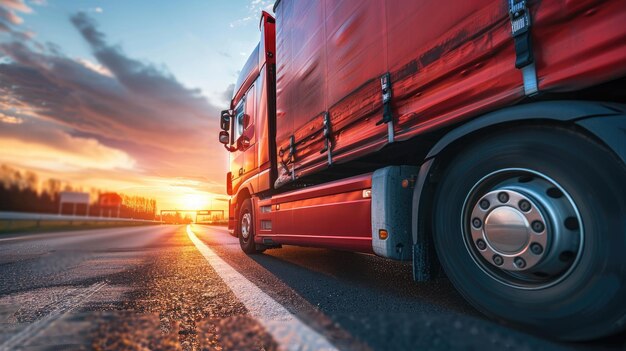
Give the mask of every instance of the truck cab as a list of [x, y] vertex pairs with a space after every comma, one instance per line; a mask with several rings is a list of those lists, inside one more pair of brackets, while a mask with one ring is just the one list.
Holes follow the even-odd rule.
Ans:
[[243, 188], [247, 194], [269, 192], [272, 188], [272, 175], [276, 173], [271, 168], [275, 144], [274, 140], [275, 132], [275, 105], [274, 101], [275, 77], [275, 20], [270, 14], [264, 11], [261, 16], [260, 24], [261, 40], [246, 62], [235, 86], [230, 108], [221, 112], [221, 128], [220, 141], [230, 153], [229, 161], [230, 165], [226, 181], [228, 194], [233, 196], [229, 207], [229, 230], [234, 233], [235, 225], [234, 216], [238, 209], [237, 195]]

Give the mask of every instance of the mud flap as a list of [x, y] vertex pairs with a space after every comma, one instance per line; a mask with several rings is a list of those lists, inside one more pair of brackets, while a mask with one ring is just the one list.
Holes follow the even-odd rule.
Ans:
[[372, 178], [372, 240], [373, 250], [377, 255], [397, 260], [410, 260], [412, 256], [412, 235], [411, 231], [413, 187], [419, 168], [411, 166], [390, 166], [374, 171]]

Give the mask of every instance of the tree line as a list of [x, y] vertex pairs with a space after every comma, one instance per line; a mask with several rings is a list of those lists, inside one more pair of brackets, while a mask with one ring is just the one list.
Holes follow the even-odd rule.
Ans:
[[[86, 192], [90, 193], [90, 205], [88, 209], [85, 206], [78, 206], [76, 213], [82, 215], [87, 214], [91, 216], [118, 216], [117, 208], [113, 209], [100, 207], [98, 203], [99, 196], [107, 191], [94, 188], [86, 189], [82, 187], [73, 186], [69, 183], [56, 179], [50, 179], [40, 180], [38, 175], [31, 171], [24, 171], [5, 165], [0, 165], [0, 211], [7, 211], [41, 213], [59, 213], [60, 193], [64, 191]], [[134, 195], [119, 194], [123, 200], [119, 210], [119, 216], [123, 218], [154, 219], [156, 215], [157, 205], [156, 200]], [[64, 214], [71, 214], [74, 209], [66, 204], [60, 211]]]

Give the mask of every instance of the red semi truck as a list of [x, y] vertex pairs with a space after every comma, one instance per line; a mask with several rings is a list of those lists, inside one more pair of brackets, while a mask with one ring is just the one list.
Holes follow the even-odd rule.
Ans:
[[248, 255], [289, 244], [365, 252], [396, 260], [412, 260], [415, 281], [429, 281], [441, 268], [464, 297], [485, 314], [530, 330], [568, 340], [590, 339], [623, 330], [626, 325], [626, 107], [626, 2], [622, 0], [466, 1], [403, 0], [346, 0], [342, 1], [278, 0], [274, 7], [275, 17], [263, 11], [260, 21], [260, 41], [240, 73], [229, 110], [222, 111], [220, 141], [230, 153], [230, 170], [226, 178], [230, 202], [229, 227]]

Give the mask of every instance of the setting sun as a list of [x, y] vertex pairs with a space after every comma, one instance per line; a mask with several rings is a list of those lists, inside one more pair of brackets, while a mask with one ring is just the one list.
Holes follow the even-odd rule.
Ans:
[[209, 209], [210, 201], [210, 197], [205, 194], [194, 193], [190, 193], [182, 196], [179, 202], [179, 209], [190, 210], [204, 210]]

